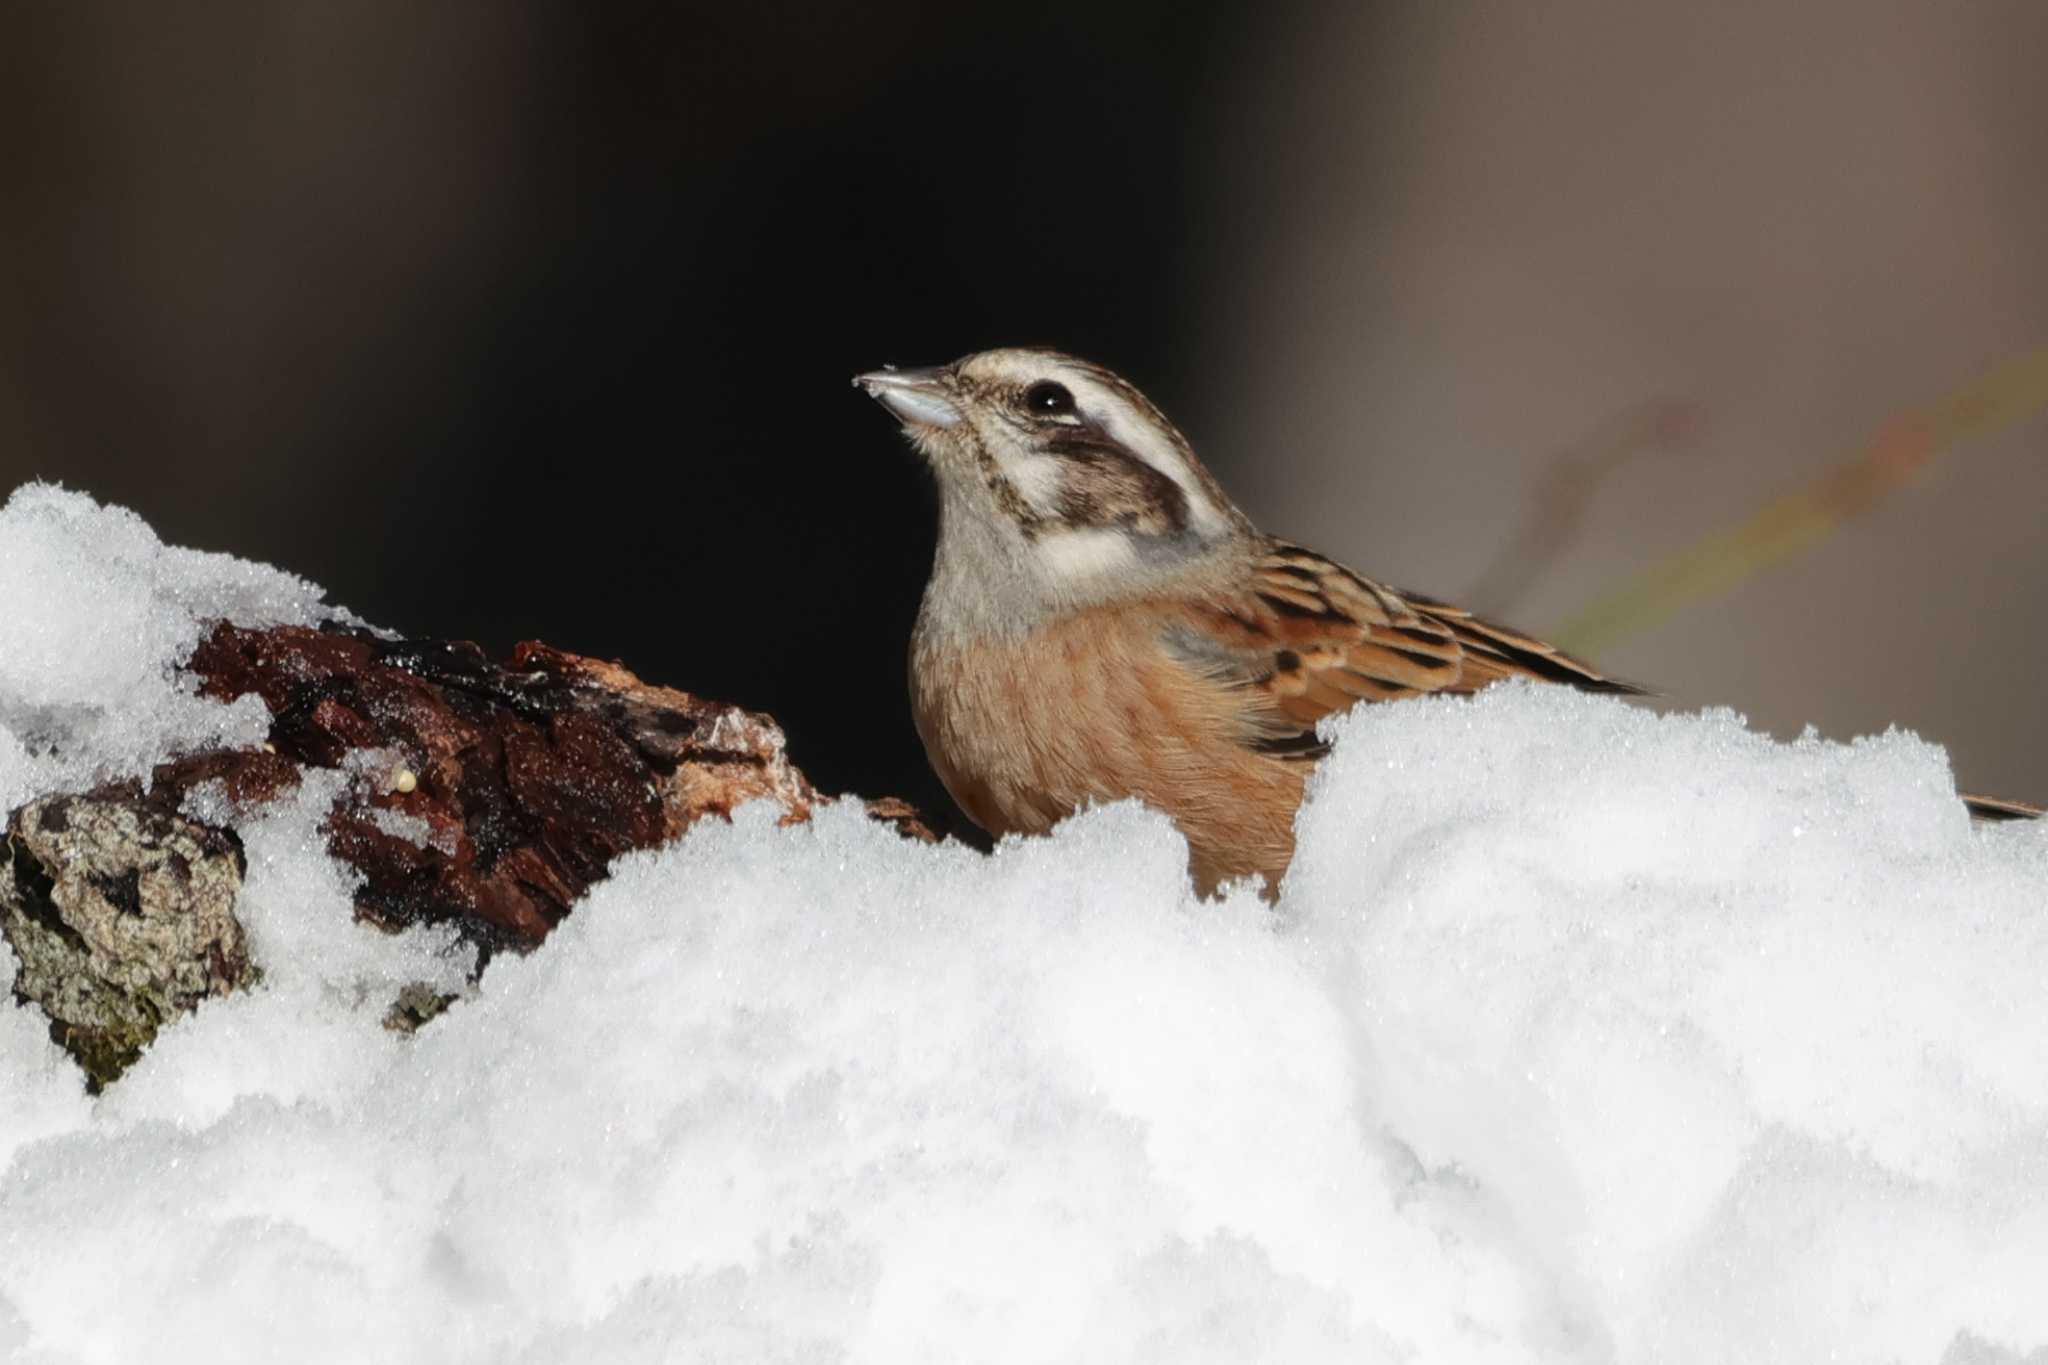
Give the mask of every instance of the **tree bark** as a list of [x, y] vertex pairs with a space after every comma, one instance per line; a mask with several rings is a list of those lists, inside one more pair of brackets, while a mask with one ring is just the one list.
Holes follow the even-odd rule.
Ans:
[[[536, 948], [621, 853], [666, 843], [706, 816], [726, 816], [747, 800], [772, 800], [795, 822], [827, 800], [787, 758], [781, 730], [767, 716], [644, 682], [622, 667], [526, 642], [499, 664], [468, 643], [393, 639], [351, 627], [247, 629], [223, 623], [209, 633], [184, 667], [204, 695], [226, 700], [257, 694], [274, 718], [263, 749], [201, 751], [168, 759], [150, 779], [27, 804], [8, 821], [8, 874], [0, 876], [0, 928], [24, 963], [14, 993], [50, 1014], [53, 1034], [103, 1085], [134, 1059], [167, 1017], [251, 980], [232, 906], [244, 868], [234, 819], [218, 826], [189, 818], [186, 801], [202, 786], [223, 796], [237, 819], [297, 789], [305, 769], [347, 769], [351, 775], [324, 820], [329, 852], [360, 874], [356, 915], [381, 929], [449, 923], [489, 955]], [[904, 802], [866, 802], [869, 812], [914, 838], [934, 838]], [[437, 1007], [417, 997], [393, 1003], [393, 1024], [417, 1024]]]

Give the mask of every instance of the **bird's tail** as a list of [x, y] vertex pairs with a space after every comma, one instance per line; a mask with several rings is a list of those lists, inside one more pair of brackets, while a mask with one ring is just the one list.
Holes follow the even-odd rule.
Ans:
[[1988, 821], [2004, 821], [2041, 818], [2048, 813], [2048, 809], [2024, 802], [1962, 793], [1962, 799], [1973, 818]]

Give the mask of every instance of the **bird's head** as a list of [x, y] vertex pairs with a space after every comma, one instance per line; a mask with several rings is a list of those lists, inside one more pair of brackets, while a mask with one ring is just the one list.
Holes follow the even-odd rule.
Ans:
[[[977, 353], [940, 368], [871, 371], [853, 381], [894, 413], [938, 480], [943, 512], [936, 580], [951, 569], [968, 574], [960, 589], [996, 594], [1019, 608], [1035, 597], [1041, 608], [1082, 605], [1134, 595], [1250, 534], [1251, 526], [1196, 457], [1185, 438], [1134, 386], [1102, 367], [1047, 349], [1001, 349]], [[948, 566], [949, 553], [980, 561]]]

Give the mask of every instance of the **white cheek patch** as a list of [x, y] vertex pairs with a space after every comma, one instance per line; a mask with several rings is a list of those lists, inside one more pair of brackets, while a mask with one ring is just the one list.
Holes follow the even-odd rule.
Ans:
[[1121, 530], [1100, 528], [1048, 530], [1031, 543], [1052, 581], [1073, 584], [1126, 574], [1138, 567], [1136, 551], [1128, 535]]
[[1058, 459], [1042, 456], [1001, 461], [1001, 470], [1012, 486], [1031, 508], [1041, 516], [1050, 518], [1056, 515], [1060, 503], [1062, 472]]

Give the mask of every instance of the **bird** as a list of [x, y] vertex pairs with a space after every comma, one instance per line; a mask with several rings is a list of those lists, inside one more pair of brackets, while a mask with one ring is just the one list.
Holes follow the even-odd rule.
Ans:
[[[852, 381], [895, 416], [937, 483], [940, 531], [909, 646], [912, 717], [932, 768], [961, 811], [992, 836], [1041, 833], [1087, 805], [1133, 797], [1169, 815], [1188, 842], [1190, 875], [1200, 895], [1246, 879], [1272, 900], [1294, 853], [1294, 821], [1310, 770], [1329, 749], [1317, 723], [1354, 706], [1428, 695], [1461, 695], [1516, 677], [1627, 697], [1645, 692], [1542, 640], [1445, 602], [1386, 585], [1302, 545], [1262, 532], [1230, 498], [1174, 424], [1133, 385], [1109, 369], [1053, 349], [1009, 348], [981, 351], [940, 367], [867, 371]], [[1975, 812], [1989, 818], [2038, 814], [2023, 803], [1984, 800]]]

